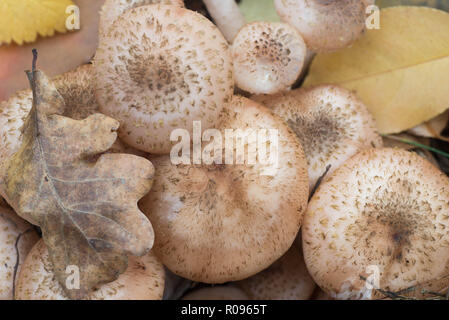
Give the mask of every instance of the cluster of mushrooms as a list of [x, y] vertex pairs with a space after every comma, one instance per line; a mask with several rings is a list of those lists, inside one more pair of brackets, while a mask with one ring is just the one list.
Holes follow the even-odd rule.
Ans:
[[[247, 24], [234, 0], [203, 0], [215, 23], [202, 15], [186, 8], [181, 0], [106, 0], [101, 12], [98, 49], [92, 63], [54, 78], [55, 85], [67, 104], [67, 116], [77, 120], [100, 112], [120, 121], [119, 138], [110, 151], [135, 154], [150, 159], [155, 168], [154, 184], [150, 193], [138, 203], [151, 222], [155, 233], [154, 247], [147, 256], [131, 258], [127, 271], [114, 282], [103, 285], [89, 295], [89, 299], [157, 299], [173, 297], [180, 282], [189, 280], [200, 284], [198, 290], [191, 290], [183, 299], [372, 299], [392, 297], [381, 293], [404, 292], [419, 298], [423, 287], [432, 292], [446, 292], [449, 283], [449, 179], [428, 161], [414, 153], [398, 149], [384, 148], [373, 117], [354, 93], [334, 85], [292, 89], [301, 77], [314, 53], [333, 51], [350, 45], [364, 33], [366, 8], [374, 0], [274, 0], [283, 23], [261, 22]], [[172, 164], [170, 132], [181, 127], [192, 132], [193, 121], [200, 121], [203, 129], [276, 129], [279, 133], [279, 169], [274, 176], [261, 175], [265, 164], [208, 165], [204, 164]], [[2, 203], [0, 208], [0, 299], [67, 299], [53, 274], [46, 247], [33, 228]], [[21, 142], [21, 128], [32, 106], [32, 92], [26, 89], [0, 104], [0, 164], [16, 152]], [[378, 269], [378, 284], [370, 283], [373, 267]], [[19, 274], [13, 287], [13, 276], [16, 268]]]

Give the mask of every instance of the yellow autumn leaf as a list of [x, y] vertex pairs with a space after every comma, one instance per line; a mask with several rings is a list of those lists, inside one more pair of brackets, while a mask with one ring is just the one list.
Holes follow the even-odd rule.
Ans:
[[61, 33], [66, 32], [66, 19], [70, 15], [66, 13], [66, 8], [74, 3], [70, 0], [0, 0], [0, 44], [5, 43], [9, 44], [13, 41], [21, 46], [25, 42], [34, 42], [38, 34], [44, 37], [53, 35], [56, 31]]
[[380, 30], [370, 30], [351, 47], [331, 54], [321, 54], [316, 57], [311, 67], [310, 73], [305, 82], [305, 86], [326, 83], [338, 84], [355, 91], [368, 107], [375, 117], [380, 131], [384, 133], [397, 133], [411, 128], [433, 118], [449, 108], [449, 14], [443, 11], [424, 7], [394, 7], [381, 10], [380, 19]]

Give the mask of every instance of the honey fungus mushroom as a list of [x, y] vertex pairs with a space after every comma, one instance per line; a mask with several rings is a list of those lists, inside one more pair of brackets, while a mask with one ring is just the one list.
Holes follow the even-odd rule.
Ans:
[[165, 5], [149, 5], [130, 10], [118, 17], [100, 42], [95, 59], [96, 81], [96, 94], [102, 113], [120, 121], [119, 137], [126, 143], [133, 147], [153, 154], [169, 154], [171, 147], [170, 134], [175, 129], [182, 128], [192, 132], [194, 120], [201, 120], [203, 128], [211, 128], [217, 125], [219, 114], [232, 97], [234, 82], [231, 59], [226, 41], [218, 29], [205, 17], [188, 9]]
[[290, 24], [300, 32], [304, 39], [308, 48], [315, 52], [323, 52], [334, 51], [348, 46], [361, 36], [365, 30], [366, 8], [369, 1], [366, 2], [359, 0], [275, 0], [275, 6], [279, 15], [283, 21]]
[[100, 25], [99, 30], [100, 36], [106, 33], [109, 28], [118, 17], [125, 12], [131, 9], [141, 6], [155, 4], [159, 4], [172, 5], [182, 7], [184, 7], [184, 0], [106, 0], [103, 5], [100, 12]]
[[331, 165], [330, 169], [326, 176], [328, 176], [345, 161], [360, 151], [368, 148], [379, 147], [383, 145], [382, 139], [376, 130], [375, 120], [361, 100], [352, 92], [334, 85], [322, 85], [314, 87], [294, 90], [289, 92], [268, 96], [254, 96], [253, 99], [272, 109], [274, 113], [281, 117], [297, 135], [304, 149], [308, 162], [310, 189], [314, 187], [317, 181], [326, 171], [327, 166]]
[[[58, 91], [63, 98], [66, 105], [65, 109], [64, 116], [77, 120], [82, 120], [95, 113], [99, 113], [99, 106], [95, 97], [93, 86], [93, 66], [89, 64], [80, 66], [76, 69], [55, 77], [52, 80]], [[0, 169], [2, 164], [17, 151], [20, 146], [22, 139], [22, 134], [21, 129], [32, 107], [32, 91], [30, 89], [19, 91], [8, 100], [0, 102]], [[115, 152], [130, 153], [142, 156], [147, 155], [129, 147], [118, 139], [111, 148], [111, 152]]]
[[248, 296], [242, 290], [235, 286], [231, 285], [223, 285], [221, 286], [207, 287], [194, 290], [185, 295], [181, 300], [193, 300], [191, 301], [200, 300], [249, 300]]
[[[246, 139], [230, 139], [223, 143], [224, 152], [214, 154], [215, 159], [222, 159], [221, 164], [203, 162], [199, 165], [187, 164], [173, 164], [168, 156], [150, 158], [156, 168], [155, 180], [152, 191], [140, 202], [141, 209], [149, 218], [155, 230], [155, 244], [153, 249], [165, 266], [178, 275], [191, 280], [206, 283], [222, 283], [245, 279], [265, 269], [282, 256], [291, 246], [298, 232], [307, 203], [308, 191], [307, 165], [303, 151], [297, 138], [281, 119], [273, 115], [268, 109], [248, 99], [236, 96], [225, 110], [226, 115], [222, 120], [222, 137], [227, 136], [225, 131], [241, 129], [240, 136]], [[248, 142], [252, 132], [261, 130], [268, 141], [260, 139], [262, 145], [266, 145], [269, 153], [273, 155], [274, 162], [259, 159], [251, 164], [250, 159], [255, 157], [258, 150], [253, 148], [254, 144]], [[237, 156], [237, 147], [243, 145], [243, 150], [248, 150], [244, 157]], [[271, 129], [277, 134], [278, 144], [266, 131]], [[215, 133], [214, 139], [220, 140], [219, 134]], [[209, 146], [203, 148], [204, 154]], [[234, 140], [240, 141], [237, 145]]]
[[446, 292], [449, 285], [449, 178], [426, 160], [415, 154], [404, 150], [384, 148], [364, 150], [349, 160], [334, 173], [330, 179], [321, 184], [309, 204], [302, 229], [303, 248], [306, 264], [310, 273], [318, 285], [333, 298], [342, 299], [365, 299], [386, 298], [379, 291], [370, 289], [367, 283], [386, 292], [399, 292], [404, 289], [417, 288], [400, 294], [420, 297], [422, 289], [434, 292]]
[[263, 22], [256, 22], [247, 25], [240, 30], [233, 43], [231, 50], [234, 66], [234, 74], [237, 86], [241, 89], [254, 94], [273, 94], [282, 91], [286, 91], [293, 85], [300, 75], [303, 67], [307, 51], [306, 46], [300, 34], [292, 27], [285, 23]]
[[241, 281], [236, 284], [253, 300], [306, 300], [310, 298], [313, 293], [316, 286], [308, 272], [305, 264], [301, 248], [295, 242], [287, 253], [267, 269], [247, 279]]
[[[1, 246], [0, 251], [0, 300], [13, 300], [13, 290], [14, 272], [17, 263], [17, 270], [20, 271], [23, 263], [28, 253], [39, 239], [37, 234], [29, 223], [19, 217], [11, 210], [1, 207], [0, 208], [0, 242]], [[19, 255], [17, 258], [16, 242]]]
[[[142, 257], [130, 257], [127, 270], [115, 281], [102, 285], [97, 289], [88, 295], [87, 300], [161, 300], [163, 295], [164, 287], [165, 272], [163, 266], [151, 252]], [[19, 300], [66, 300], [68, 299], [53, 272], [52, 267], [47, 248], [41, 239], [33, 248], [27, 257], [24, 263], [18, 280], [15, 299]]]
[[233, 42], [234, 39], [238, 32], [246, 23], [245, 17], [240, 10], [235, 0], [203, 0], [205, 5], [213, 19], [216, 24], [225, 37], [229, 42]]

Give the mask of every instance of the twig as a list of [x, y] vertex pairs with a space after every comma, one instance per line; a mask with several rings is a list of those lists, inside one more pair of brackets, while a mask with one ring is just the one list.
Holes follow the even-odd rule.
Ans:
[[309, 201], [313, 196], [318, 188], [321, 184], [323, 180], [328, 173], [331, 168], [331, 167], [330, 163], [326, 168], [326, 169], [322, 176], [320, 176], [312, 190], [309, 197]]

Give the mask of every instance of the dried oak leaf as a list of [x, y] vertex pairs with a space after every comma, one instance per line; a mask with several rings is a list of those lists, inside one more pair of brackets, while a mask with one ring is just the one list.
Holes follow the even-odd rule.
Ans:
[[[58, 115], [64, 112], [64, 101], [54, 86], [42, 72], [36, 70], [27, 72], [33, 91], [33, 107], [23, 127], [23, 141], [20, 149], [6, 164], [6, 172], [0, 182], [1, 192], [20, 216], [41, 227], [45, 243], [48, 247], [55, 274], [70, 299], [81, 299], [99, 284], [113, 281], [127, 269], [128, 255], [143, 256], [153, 247], [154, 233], [150, 222], [137, 207], [137, 201], [151, 189], [154, 168], [148, 160], [133, 155], [115, 154], [100, 154], [109, 149], [116, 139], [119, 123], [115, 120], [100, 114], [93, 115], [84, 120], [78, 121]], [[65, 284], [77, 284], [69, 281], [68, 266], [76, 266], [79, 271], [79, 290]]]

